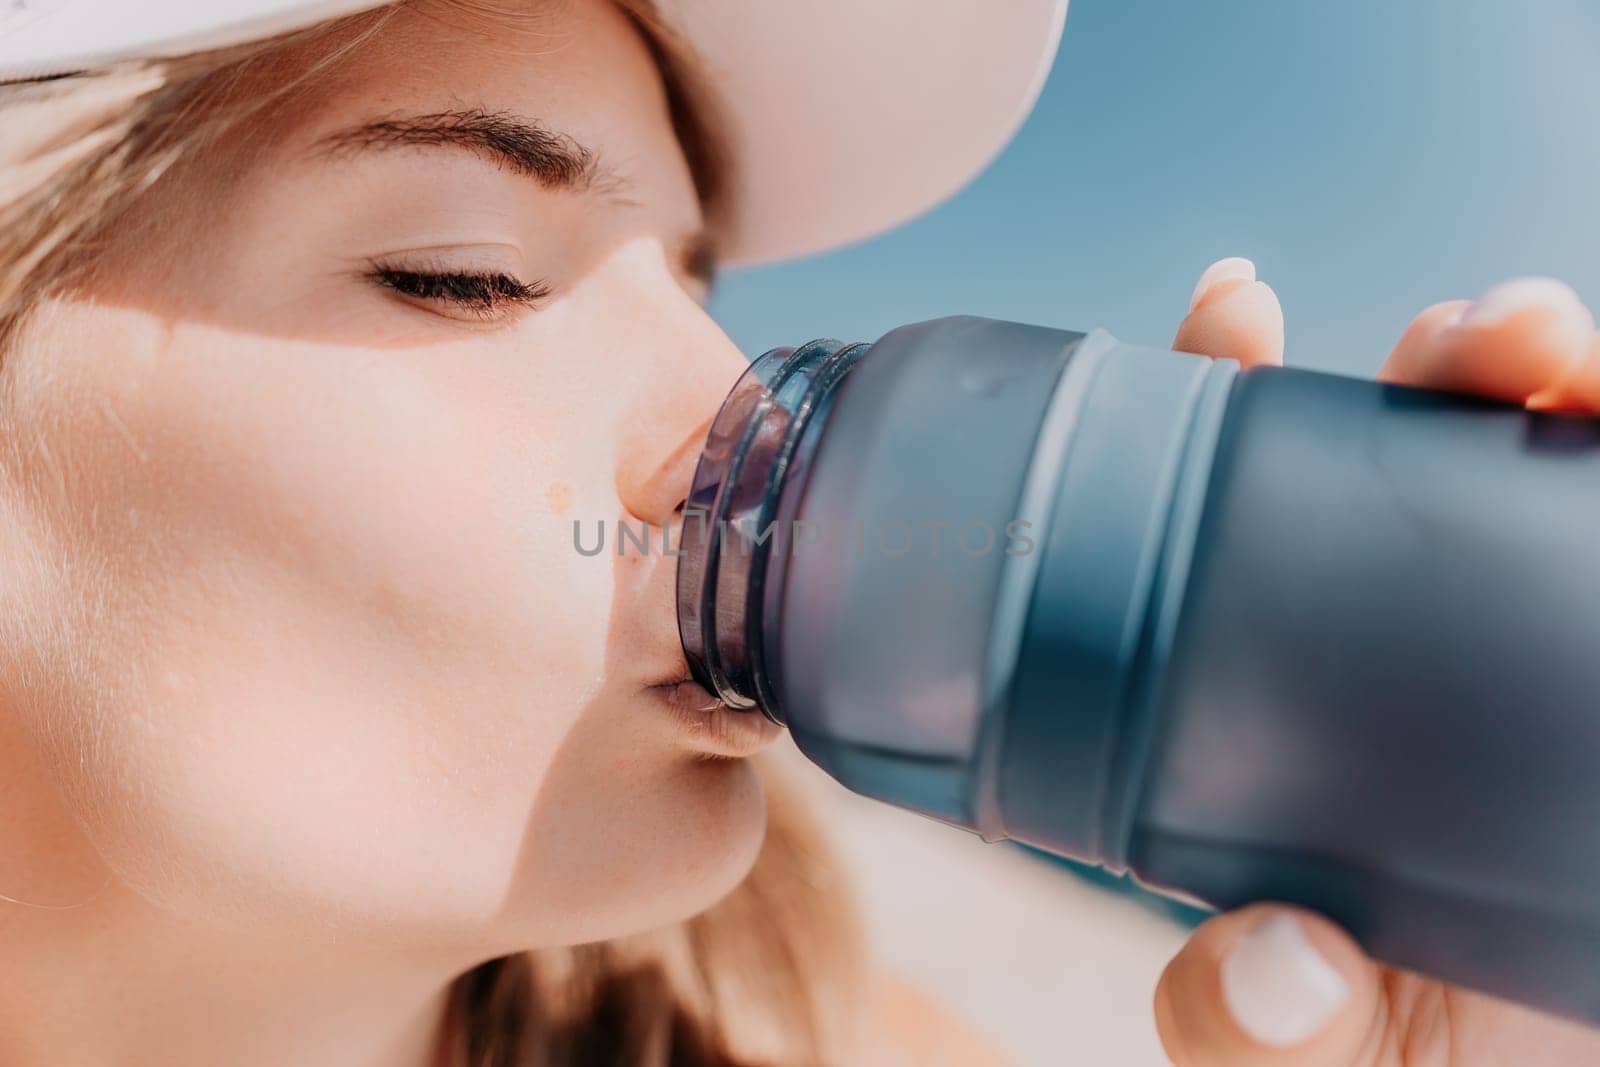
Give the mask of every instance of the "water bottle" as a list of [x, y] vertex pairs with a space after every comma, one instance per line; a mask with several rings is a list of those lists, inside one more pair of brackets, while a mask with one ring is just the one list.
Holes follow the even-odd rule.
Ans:
[[821, 341], [767, 352], [737, 382], [711, 428], [687, 504], [677, 576], [679, 633], [696, 678], [728, 704], [785, 723], [804, 754], [850, 789], [999, 840], [1012, 839], [1223, 908], [1269, 899], [1312, 907], [1342, 924], [1378, 959], [1574, 1018], [1600, 1022], [1600, 448], [1600, 420], [1534, 412], [1477, 398], [1122, 344], [1110, 336], [959, 316], [901, 327], [869, 345]]

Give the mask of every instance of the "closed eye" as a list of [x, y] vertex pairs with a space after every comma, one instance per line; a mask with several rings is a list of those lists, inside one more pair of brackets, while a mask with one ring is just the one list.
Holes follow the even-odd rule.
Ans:
[[443, 305], [479, 316], [490, 316], [503, 312], [508, 305], [531, 306], [552, 293], [552, 287], [542, 282], [526, 283], [504, 272], [445, 272], [409, 270], [374, 265], [370, 275], [376, 283], [413, 300]]

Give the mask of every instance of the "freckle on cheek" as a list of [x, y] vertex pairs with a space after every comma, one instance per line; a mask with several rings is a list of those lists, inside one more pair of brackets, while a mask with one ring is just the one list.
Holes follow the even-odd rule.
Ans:
[[563, 482], [555, 482], [549, 488], [546, 495], [546, 502], [551, 511], [558, 515], [565, 515], [572, 505], [573, 497], [572, 487]]

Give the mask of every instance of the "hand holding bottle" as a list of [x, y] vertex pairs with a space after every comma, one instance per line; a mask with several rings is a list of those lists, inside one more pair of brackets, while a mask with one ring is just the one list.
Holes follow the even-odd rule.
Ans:
[[[1260, 904], [1216, 917], [1201, 926], [1163, 974], [1155, 999], [1156, 1022], [1166, 1049], [1180, 1067], [1553, 1067], [1600, 1062], [1600, 1031], [1375, 963], [1334, 923], [1296, 909]], [[1522, 279], [1498, 285], [1476, 301], [1456, 300], [1429, 306], [1407, 328], [1379, 375], [1384, 381], [1475, 393], [1546, 409], [1600, 414], [1600, 342], [1591, 313], [1568, 287], [1548, 279]], [[1284, 325], [1277, 297], [1246, 260], [1232, 259], [1213, 264], [1202, 277], [1173, 347], [1251, 365], [1282, 362]]]

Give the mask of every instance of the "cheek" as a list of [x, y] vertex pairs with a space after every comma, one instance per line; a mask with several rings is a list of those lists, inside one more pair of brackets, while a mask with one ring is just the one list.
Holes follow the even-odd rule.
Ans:
[[[83, 775], [75, 787], [104, 852], [149, 894], [246, 910], [319, 908], [343, 924], [354, 910], [376, 921], [473, 926], [499, 910], [517, 877], [531, 814], [563, 794], [548, 783], [562, 765], [595, 772], [571, 785], [598, 810], [617, 810], [606, 778], [585, 752], [608, 741], [578, 730], [603, 688], [613, 588], [611, 569], [572, 550], [570, 515], [616, 513], [603, 470], [610, 459], [556, 403], [543, 402], [507, 368], [463, 364], [441, 350], [381, 352], [239, 338], [186, 324], [169, 331], [136, 313], [99, 310], [63, 339], [55, 380], [21, 405], [52, 453], [32, 471], [39, 495], [54, 502], [65, 551], [106, 582], [78, 593], [97, 608], [74, 621], [71, 638], [93, 656], [69, 731]], [[556, 482], [566, 487], [564, 516], [546, 498]], [[637, 775], [682, 796], [687, 783]]]

